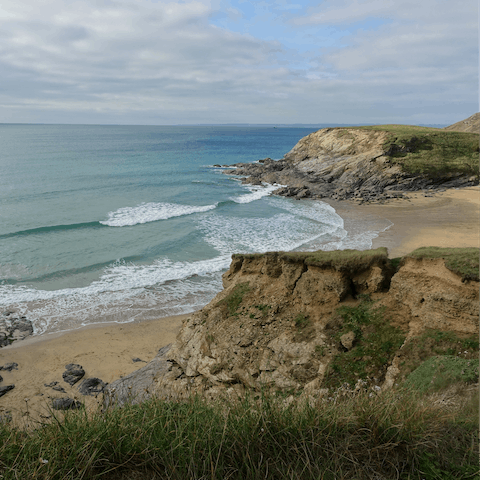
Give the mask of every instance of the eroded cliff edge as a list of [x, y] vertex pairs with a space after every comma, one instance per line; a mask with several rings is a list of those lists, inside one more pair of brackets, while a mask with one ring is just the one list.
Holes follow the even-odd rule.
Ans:
[[312, 133], [303, 138], [281, 160], [264, 159], [256, 163], [236, 164], [234, 169], [228, 169], [223, 173], [241, 176], [244, 183], [256, 185], [263, 183], [284, 185], [273, 193], [279, 195], [298, 198], [308, 198], [357, 199], [360, 203], [366, 201], [377, 201], [402, 197], [404, 191], [430, 190], [478, 185], [478, 162], [479, 146], [478, 133], [455, 132], [431, 128], [399, 125], [381, 125], [371, 127], [325, 128]]
[[[428, 357], [456, 350], [455, 355], [475, 359], [478, 355], [479, 307], [478, 249], [436, 249], [433, 255], [415, 252], [401, 259], [389, 260], [385, 247], [364, 252], [354, 251], [299, 253], [270, 253], [254, 255], [234, 255], [230, 268], [224, 275], [224, 289], [207, 306], [191, 315], [184, 323], [173, 346], [163, 349], [148, 366], [110, 385], [107, 393], [110, 399], [121, 403], [127, 400], [140, 401], [152, 394], [170, 398], [180, 398], [196, 393], [213, 397], [226, 392], [241, 394], [247, 390], [271, 389], [290, 394], [318, 395], [347, 383], [353, 388], [359, 384], [375, 388], [387, 388], [400, 381]], [[476, 264], [469, 270], [461, 270], [468, 262]]]

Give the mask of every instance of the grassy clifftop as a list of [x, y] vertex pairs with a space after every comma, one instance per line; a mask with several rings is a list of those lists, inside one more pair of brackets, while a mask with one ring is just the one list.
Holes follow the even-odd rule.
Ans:
[[[333, 268], [340, 271], [355, 271], [368, 268], [373, 264], [379, 262], [383, 263], [390, 262], [396, 270], [402, 258], [389, 259], [387, 250], [384, 246], [376, 249], [363, 251], [346, 249], [347, 250], [304, 252], [273, 252], [262, 254], [234, 254], [232, 258], [237, 259], [248, 258], [252, 259], [261, 258], [267, 255], [277, 255], [282, 259], [293, 262], [303, 262], [307, 265], [311, 265], [326, 268]], [[413, 251], [404, 257], [423, 258], [443, 258], [448, 269], [462, 277], [462, 280], [479, 280], [479, 249], [474, 247], [465, 248], [422, 247]]]
[[387, 154], [391, 159], [393, 163], [401, 165], [403, 170], [414, 175], [425, 174], [431, 177], [440, 177], [460, 174], [479, 177], [479, 135], [475, 133], [448, 131], [433, 128], [403, 125], [380, 125], [376, 126], [355, 127], [362, 130], [385, 131], [388, 139], [383, 145]]

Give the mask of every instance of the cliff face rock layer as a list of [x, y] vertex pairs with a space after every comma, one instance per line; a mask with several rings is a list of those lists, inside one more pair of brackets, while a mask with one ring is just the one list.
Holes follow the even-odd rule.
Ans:
[[381, 200], [402, 197], [402, 191], [473, 185], [478, 183], [478, 135], [450, 132], [432, 128], [394, 125], [375, 127], [325, 128], [304, 137], [280, 160], [264, 159], [257, 163], [237, 164], [235, 170], [227, 170], [223, 173], [244, 176], [243, 183], [255, 184], [266, 183], [284, 185], [273, 193], [280, 195], [301, 198], [357, 199], [361, 201]]
[[429, 331], [446, 332], [459, 339], [478, 334], [478, 280], [463, 280], [446, 267], [443, 259], [405, 258], [397, 272], [386, 254], [386, 248], [365, 252], [330, 252], [248, 255], [234, 255], [230, 268], [224, 275], [224, 289], [212, 302], [185, 321], [174, 344], [155, 359], [156, 370], [149, 369], [148, 385], [135, 373], [109, 385], [109, 395], [122, 403], [128, 396], [142, 398], [152, 393], [167, 397], [182, 397], [195, 392], [212, 396], [225, 391], [241, 393], [247, 390], [273, 389], [278, 391], [317, 394], [327, 387], [337, 388], [345, 380], [353, 386], [358, 380], [373, 386], [390, 386], [404, 373], [398, 361], [405, 346]]

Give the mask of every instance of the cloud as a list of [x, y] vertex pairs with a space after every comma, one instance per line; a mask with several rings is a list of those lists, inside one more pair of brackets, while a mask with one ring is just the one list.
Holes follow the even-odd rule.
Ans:
[[[395, 105], [395, 97], [409, 103], [410, 110], [417, 109], [416, 116], [421, 118], [423, 111], [430, 111], [433, 102], [445, 108], [444, 118], [448, 118], [448, 110], [464, 109], [466, 103], [471, 105], [465, 113], [474, 112], [478, 107], [477, 98], [478, 74], [478, 47], [477, 2], [466, 1], [459, 4], [441, 0], [425, 0], [419, 3], [408, 0], [342, 0], [333, 2], [323, 2], [321, 6], [310, 10], [308, 15], [297, 16], [291, 23], [302, 28], [308, 25], [347, 25], [350, 31], [339, 44], [317, 56], [314, 63], [320, 71], [329, 70], [337, 74], [337, 81], [343, 81], [346, 90], [360, 93], [378, 104], [383, 98], [385, 105]], [[379, 20], [374, 28], [365, 27], [374, 20]], [[315, 75], [315, 68], [311, 69], [310, 75]]]
[[[85, 106], [95, 104], [101, 108], [115, 108], [136, 103], [145, 106], [150, 98], [166, 101], [175, 92], [181, 96], [177, 100], [180, 104], [184, 96], [205, 94], [207, 84], [210, 89], [237, 89], [241, 79], [245, 89], [251, 81], [244, 81], [254, 76], [252, 70], [269, 63], [269, 58], [278, 48], [278, 44], [259, 41], [251, 37], [232, 33], [209, 25], [208, 17], [211, 12], [208, 6], [200, 2], [178, 3], [152, 3], [147, 1], [127, 2], [74, 2], [50, 1], [39, 8], [37, 3], [29, 10], [15, 2], [3, 6], [3, 13], [0, 18], [2, 35], [0, 59], [6, 80], [13, 79], [28, 88], [17, 85], [17, 97], [26, 103], [26, 89], [31, 91], [31, 102], [46, 106], [50, 103], [58, 109], [63, 101], [66, 108], [79, 108], [78, 102], [85, 102]], [[118, 98], [124, 94], [122, 102], [118, 103]]]
[[[450, 123], [450, 116], [471, 114], [472, 105], [476, 103], [477, 61], [476, 12], [472, 2], [463, 2], [462, 8], [451, 2], [429, 0], [416, 4], [408, 0], [343, 0], [324, 2], [320, 6], [309, 10], [304, 2], [262, 2], [261, 18], [277, 22], [278, 31], [293, 36], [288, 46], [279, 33], [276, 40], [266, 40], [241, 32], [242, 21], [249, 16], [241, 10], [243, 3], [234, 4], [221, 0], [152, 1], [148, 0], [49, 0], [42, 2], [5, 0], [0, 10], [0, 68], [3, 74], [0, 89], [1, 122], [18, 121], [108, 123], [259, 123], [370, 122], [414, 119], [420, 122]], [[236, 32], [213, 25], [212, 18], [219, 14], [220, 7], [235, 20], [241, 31]], [[325, 42], [331, 32], [336, 32], [335, 41]], [[278, 10], [289, 12], [287, 16], [279, 18]]]

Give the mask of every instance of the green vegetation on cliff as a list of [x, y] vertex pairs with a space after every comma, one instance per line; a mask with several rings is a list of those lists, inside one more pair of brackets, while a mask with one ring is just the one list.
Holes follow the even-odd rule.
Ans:
[[[359, 294], [325, 312], [330, 320], [322, 331], [322, 341], [310, 346], [312, 353], [305, 365], [326, 356], [329, 362], [321, 389], [306, 396], [290, 388], [267, 391], [265, 384], [236, 390], [235, 378], [226, 378], [225, 400], [220, 394], [215, 401], [191, 396], [182, 401], [153, 398], [141, 404], [105, 408], [96, 412], [84, 411], [50, 412], [50, 418], [43, 416], [34, 431], [26, 431], [0, 418], [0, 476], [2, 480], [32, 478], [41, 480], [86, 479], [124, 480], [147, 479], [267, 479], [314, 480], [373, 479], [423, 480], [479, 478], [478, 393], [478, 336], [432, 329], [408, 335], [389, 320], [385, 307], [379, 308], [379, 292], [370, 296]], [[234, 256], [233, 269], [237, 273], [243, 266], [241, 260], [261, 260], [268, 257], [350, 273], [383, 263], [384, 271], [393, 273], [405, 259], [388, 260], [386, 248], [367, 251], [297, 252]], [[278, 306], [269, 297], [255, 296], [257, 285], [251, 276], [248, 280], [229, 287], [228, 294], [218, 303], [222, 315], [231, 325], [240, 325], [250, 317], [257, 325], [257, 340], [265, 335], [267, 328], [281, 322]], [[465, 278], [478, 277], [478, 249], [442, 249], [432, 247], [411, 252], [413, 258], [444, 258], [450, 269]], [[284, 360], [289, 352], [306, 347], [316, 330], [315, 317], [306, 303], [296, 303], [282, 332], [290, 331], [294, 349], [282, 350]], [[225, 334], [228, 349], [243, 336], [232, 341], [232, 332], [210, 329], [205, 315], [201, 324], [209, 345]], [[390, 390], [381, 383], [394, 358], [398, 374]], [[261, 353], [262, 342], [249, 342], [252, 357]], [[293, 268], [290, 262], [285, 271], [305, 272], [306, 268]], [[246, 273], [265, 270], [260, 262]], [[195, 377], [188, 375], [188, 393]], [[174, 370], [175, 379], [187, 376]], [[473, 285], [463, 283], [462, 288], [473, 290]]]
[[379, 125], [375, 126], [354, 127], [360, 129], [367, 130], [384, 131], [388, 133], [388, 140], [384, 145], [385, 150], [393, 162], [402, 166], [403, 170], [413, 175], [424, 174], [434, 178], [457, 175], [479, 176], [479, 134], [471, 133], [448, 131], [433, 128], [404, 125]]
[[330, 251], [298, 252], [268, 252], [264, 254], [233, 254], [232, 259], [260, 259], [267, 255], [278, 255], [279, 259], [291, 262], [302, 262], [308, 265], [316, 266], [322, 268], [332, 268], [339, 271], [349, 271], [347, 272], [359, 271], [367, 269], [375, 263], [388, 262], [388, 252], [386, 247], [380, 247], [376, 249], [362, 251], [349, 249]]
[[479, 369], [478, 360], [474, 358], [472, 359], [461, 358], [453, 355], [443, 355], [429, 358], [410, 374], [406, 379], [405, 386], [414, 388], [421, 393], [430, 390], [438, 391], [456, 383], [478, 383], [479, 375]]
[[389, 259], [387, 250], [384, 246], [374, 249], [361, 251], [348, 249], [344, 250], [305, 252], [269, 252], [262, 254], [233, 254], [232, 259], [260, 259], [267, 255], [276, 255], [281, 259], [294, 262], [303, 262], [307, 265], [316, 266], [322, 268], [331, 268], [340, 271], [354, 272], [364, 270], [376, 263], [390, 263], [395, 272], [400, 265], [402, 258], [410, 257], [419, 258], [443, 258], [448, 269], [462, 277], [462, 280], [479, 280], [479, 261], [480, 251], [477, 247], [457, 248], [427, 247], [418, 248], [404, 257]]
[[229, 295], [219, 302], [219, 305], [226, 305], [227, 310], [229, 316], [234, 316], [237, 312], [238, 308], [242, 302], [244, 296], [250, 289], [249, 284], [250, 283], [247, 282], [236, 285], [233, 290]]
[[326, 387], [339, 388], [342, 384], [347, 383], [353, 386], [360, 380], [369, 380], [378, 384], [384, 380], [386, 369], [405, 340], [405, 334], [400, 330], [392, 326], [386, 317], [384, 308], [379, 308], [367, 297], [363, 297], [357, 306], [343, 306], [337, 309], [336, 314], [328, 325], [327, 330], [330, 334], [330, 338], [336, 343], [340, 344], [342, 335], [352, 334], [353, 339], [352, 346], [346, 351], [341, 351], [335, 356], [330, 365], [324, 383]]

